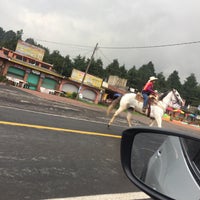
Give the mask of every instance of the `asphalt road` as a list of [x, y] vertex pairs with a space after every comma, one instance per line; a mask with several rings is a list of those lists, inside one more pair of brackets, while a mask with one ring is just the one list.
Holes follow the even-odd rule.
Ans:
[[[98, 112], [94, 110], [66, 104], [45, 100], [26, 93], [14, 87], [1, 85], [0, 88], [0, 186], [1, 190], [0, 199], [4, 200], [11, 199], [21, 200], [24, 199], [47, 199], [77, 197], [96, 195], [115, 194], [123, 193], [123, 199], [131, 199], [124, 194], [131, 194], [131, 198], [138, 199], [144, 199], [145, 195], [138, 197], [133, 195], [142, 193], [126, 178], [123, 172], [120, 161], [120, 144], [121, 132], [126, 129], [125, 120], [121, 118], [111, 128], [107, 128], [107, 119], [104, 112]], [[111, 199], [116, 197], [108, 197]]]
[[[116, 194], [123, 194], [122, 199], [146, 199], [145, 195], [139, 196], [140, 192], [125, 176], [120, 164], [120, 140], [122, 132], [128, 128], [125, 118], [125, 115], [121, 115], [110, 128], [107, 128], [107, 124], [110, 118], [106, 116], [105, 109], [102, 109], [74, 104], [59, 102], [41, 98], [27, 93], [17, 88], [10, 86], [0, 85], [0, 184], [1, 192], [0, 199], [45, 199], [79, 197], [95, 195]], [[163, 127], [178, 130], [182, 130], [194, 132], [199, 132], [194, 130], [166, 122], [163, 122]], [[148, 120], [145, 116], [139, 115], [134, 115], [134, 124], [148, 126]], [[113, 197], [109, 196], [109, 199], [117, 199], [117, 196]], [[125, 198], [125, 193], [130, 195]]]

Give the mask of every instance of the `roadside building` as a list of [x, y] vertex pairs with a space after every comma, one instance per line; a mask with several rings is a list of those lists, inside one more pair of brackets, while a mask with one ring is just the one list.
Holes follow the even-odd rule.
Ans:
[[107, 98], [111, 98], [115, 93], [123, 94], [127, 92], [125, 86], [127, 81], [123, 80], [118, 79], [120, 78], [110, 76], [111, 84], [103, 82], [103, 79], [94, 76], [87, 73], [83, 84], [80, 89], [80, 87], [84, 74], [85, 73], [78, 70], [73, 69], [71, 77], [65, 77], [58, 73], [54, 71], [53, 67], [50, 63], [43, 62], [44, 50], [29, 44], [22, 41], [19, 41], [16, 48], [16, 52], [3, 47], [0, 50], [0, 75], [4, 76], [8, 79], [9, 83], [19, 87], [24, 87], [28, 89], [35, 90], [41, 92], [57, 95], [60, 95], [64, 93], [76, 93], [80, 92], [83, 99], [96, 103], [107, 100]]
[[108, 81], [106, 84], [105, 82], [103, 83], [104, 91], [106, 96], [105, 100], [110, 101], [108, 100], [112, 101], [115, 97], [114, 97], [116, 93], [122, 95], [124, 95], [128, 91], [126, 86], [127, 82], [127, 79], [123, 79], [117, 76], [110, 75], [108, 79]]
[[50, 90], [54, 90], [58, 89], [59, 83], [62, 79], [61, 75], [53, 71], [52, 68], [53, 66], [49, 64], [32, 58], [18, 53], [5, 48], [0, 49], [0, 59], [1, 75], [6, 76], [8, 80], [12, 83], [17, 86], [26, 87], [32, 90], [35, 90], [40, 91], [40, 88], [45, 88]]

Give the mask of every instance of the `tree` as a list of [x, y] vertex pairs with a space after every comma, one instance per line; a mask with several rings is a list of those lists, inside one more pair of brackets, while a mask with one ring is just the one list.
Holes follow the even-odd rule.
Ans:
[[97, 59], [95, 62], [94, 58], [91, 63], [90, 67], [88, 71], [89, 74], [99, 77], [103, 79], [105, 78], [105, 75], [103, 67], [103, 63], [101, 59]]
[[[196, 92], [197, 90], [196, 95], [198, 100], [196, 104], [194, 105], [199, 106], [200, 104], [200, 83], [197, 87]], [[200, 116], [200, 111], [198, 111], [198, 112]]]
[[2, 43], [5, 32], [3, 29], [3, 28], [0, 27], [0, 46], [2, 46]]
[[114, 59], [112, 63], [107, 66], [105, 70], [106, 74], [106, 78], [108, 79], [110, 75], [113, 75], [118, 76], [120, 72], [119, 63], [117, 59]]
[[106, 68], [106, 70], [107, 74], [112, 75], [118, 75], [119, 73], [119, 63], [117, 59], [114, 59], [112, 63], [109, 64]]
[[55, 70], [59, 73], [61, 74], [63, 72], [64, 58], [65, 57], [62, 57], [59, 51], [55, 50], [51, 53], [53, 54], [50, 54], [49, 61], [52, 65], [53, 63], [54, 68], [53, 66], [54, 70]]
[[167, 84], [164, 76], [162, 72], [160, 73], [158, 73], [156, 77], [159, 79], [155, 82], [155, 85], [154, 85], [156, 89], [160, 92], [166, 92], [167, 88]]
[[27, 38], [25, 41], [25, 42], [30, 44], [33, 45], [37, 46], [37, 44], [34, 40], [33, 38]]
[[1, 40], [0, 45], [3, 47], [10, 49], [14, 51], [16, 48], [16, 46], [19, 38], [20, 40], [23, 32], [22, 30], [21, 30], [17, 32], [17, 34], [13, 31], [12, 30], [5, 32], [1, 29], [0, 32], [1, 36]]
[[73, 67], [81, 71], [85, 72], [85, 71], [87, 67], [87, 65], [85, 57], [82, 57], [79, 55], [73, 59]]
[[198, 106], [200, 103], [199, 99], [200, 95], [198, 91], [198, 83], [197, 83], [195, 75], [192, 72], [191, 75], [188, 77], [187, 77], [185, 82], [184, 83], [182, 89], [183, 87], [182, 94], [183, 98], [187, 99], [186, 100], [186, 103], [189, 104]]
[[125, 65], [119, 67], [119, 72], [118, 76], [121, 78], [127, 79], [127, 69], [126, 71]]
[[127, 85], [130, 87], [137, 89], [138, 87], [137, 88], [138, 80], [138, 74], [137, 76], [138, 72], [135, 66], [133, 66], [129, 71], [128, 69], [127, 76], [128, 81], [127, 79]]
[[67, 77], [70, 77], [72, 72], [73, 66], [72, 62], [69, 55], [67, 55], [64, 59], [64, 61], [61, 74]]
[[138, 70], [138, 74], [137, 72], [138, 80], [137, 87], [139, 90], [143, 90], [142, 89], [145, 84], [149, 79], [150, 76], [154, 76], [156, 75], [155, 72], [154, 66], [152, 62], [150, 61], [148, 64], [144, 65], [142, 65]]
[[23, 30], [22, 29], [18, 31], [17, 30], [16, 37], [17, 42], [18, 40], [22, 40]]
[[179, 92], [180, 94], [182, 90], [180, 89], [182, 89], [181, 85], [180, 78], [177, 71], [175, 69], [169, 76], [167, 80], [167, 89], [169, 90], [173, 89], [173, 88], [178, 90]]

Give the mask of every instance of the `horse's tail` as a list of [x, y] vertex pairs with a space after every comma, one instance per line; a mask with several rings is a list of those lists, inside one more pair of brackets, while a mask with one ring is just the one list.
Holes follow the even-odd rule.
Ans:
[[121, 96], [119, 96], [119, 97], [112, 101], [112, 102], [108, 107], [107, 111], [107, 115], [111, 114], [110, 113], [113, 109], [113, 107], [114, 109], [116, 105], [120, 102], [121, 98]]

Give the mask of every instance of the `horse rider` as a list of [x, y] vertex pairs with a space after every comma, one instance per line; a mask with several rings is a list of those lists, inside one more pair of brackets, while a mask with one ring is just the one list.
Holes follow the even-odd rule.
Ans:
[[145, 112], [146, 112], [148, 101], [149, 95], [151, 94], [156, 96], [156, 91], [154, 91], [153, 87], [155, 82], [157, 79], [156, 77], [152, 76], [151, 76], [148, 81], [143, 88], [142, 93], [143, 98], [144, 98], [142, 111]]

